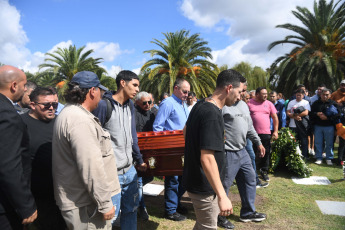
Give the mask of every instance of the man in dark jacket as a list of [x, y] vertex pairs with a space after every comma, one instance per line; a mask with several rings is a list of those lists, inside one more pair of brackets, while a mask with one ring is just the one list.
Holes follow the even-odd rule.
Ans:
[[[278, 120], [279, 120], [278, 129], [279, 131], [282, 127], [286, 127], [286, 113], [284, 103], [282, 103], [279, 99], [278, 101], [278, 96], [276, 91], [271, 91], [270, 94], [270, 99], [269, 99], [274, 105], [277, 111]], [[273, 130], [273, 121], [271, 117], [271, 130]]]
[[155, 119], [155, 115], [154, 114], [150, 109], [153, 102], [151, 99], [150, 94], [144, 91], [143, 91], [139, 93], [138, 92], [136, 99], [135, 109], [136, 113], [135, 112], [136, 130], [138, 132], [142, 132], [153, 131], [153, 123]]
[[0, 67], [0, 157], [0, 230], [15, 229], [23, 229], [22, 224], [28, 224], [34, 221], [37, 217], [37, 213], [34, 199], [30, 191], [29, 183], [31, 168], [30, 154], [28, 150], [29, 146], [29, 139], [25, 124], [14, 108], [13, 103], [18, 102], [21, 98], [26, 90], [26, 75], [20, 70], [12, 66], [5, 65]]
[[[136, 99], [135, 110], [136, 132], [144, 132], [153, 131], [153, 125], [155, 118], [155, 114], [151, 110], [156, 107], [152, 107], [153, 102], [151, 94], [144, 91], [137, 93]], [[143, 186], [153, 180], [153, 177], [138, 177], [139, 197], [139, 203], [138, 214], [140, 218], [148, 221], [149, 217], [144, 200], [143, 191]]]
[[332, 160], [334, 155], [333, 151], [334, 135], [335, 125], [340, 117], [340, 113], [338, 107], [336, 103], [330, 99], [331, 94], [331, 90], [325, 88], [322, 92], [320, 99], [314, 102], [311, 108], [311, 112], [310, 116], [312, 123], [314, 126], [315, 143], [316, 153], [316, 164], [322, 164], [322, 157], [323, 143], [325, 143], [326, 161], [327, 165], [332, 165]]

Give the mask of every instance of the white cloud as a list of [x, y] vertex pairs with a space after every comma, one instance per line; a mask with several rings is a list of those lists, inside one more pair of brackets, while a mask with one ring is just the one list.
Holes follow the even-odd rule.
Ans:
[[[26, 46], [28, 39], [24, 30], [20, 22], [21, 14], [16, 8], [16, 7], [9, 4], [8, 0], [0, 0], [0, 63], [16, 66], [27, 71], [34, 73], [38, 71], [38, 65], [43, 63], [45, 58], [45, 51], [32, 53]], [[103, 58], [105, 62], [111, 62], [120, 55], [124, 53], [130, 53], [134, 51], [121, 50], [118, 43], [99, 41], [101, 42], [90, 42], [86, 44], [85, 50], [93, 49], [94, 51], [90, 56], [97, 58]], [[63, 49], [73, 45], [72, 39], [67, 41], [61, 41], [46, 52], [48, 53], [52, 53], [57, 50], [58, 47]], [[118, 72], [121, 71], [121, 67], [112, 65], [110, 67], [106, 67], [110, 76], [115, 77]]]
[[90, 55], [96, 58], [103, 58], [105, 62], [110, 61], [112, 61], [121, 54], [124, 52], [122, 50], [121, 52], [120, 46], [118, 43], [114, 43], [110, 42], [111, 43], [99, 41], [101, 42], [90, 42], [86, 44], [86, 46], [85, 50], [89, 50], [92, 49], [95, 51]]
[[58, 48], [65, 49], [63, 48], [67, 48], [71, 45], [73, 45], [73, 42], [70, 40], [66, 41], [64, 41], [60, 42], [52, 47], [51, 49], [47, 51], [47, 53], [51, 53], [55, 52]]
[[11, 6], [7, 0], [0, 0], [0, 62], [4, 64], [14, 65], [21, 66], [25, 64], [26, 58], [31, 52], [24, 46], [28, 41], [28, 39], [25, 32], [20, 24], [20, 14], [17, 9], [13, 6]]
[[134, 69], [131, 71], [135, 73], [138, 75], [139, 75], [141, 68], [142, 67]]
[[120, 66], [111, 65], [110, 67], [105, 66], [107, 65], [101, 64], [100, 63], [100, 67], [104, 68], [107, 71], [108, 75], [109, 76], [113, 78], [116, 78], [117, 74], [122, 70], [122, 67]]
[[266, 67], [277, 57], [287, 53], [292, 47], [284, 45], [285, 46], [276, 47], [269, 52], [267, 50], [268, 45], [274, 41], [284, 39], [287, 34], [291, 34], [291, 32], [283, 29], [278, 29], [274, 27], [279, 24], [289, 23], [301, 25], [299, 20], [292, 15], [291, 11], [296, 9], [296, 5], [306, 7], [312, 11], [312, 6], [315, 0], [259, 0], [261, 1], [253, 0], [220, 0], [211, 2], [207, 0], [182, 0], [181, 9], [185, 17], [195, 22], [198, 26], [212, 29], [216, 32], [221, 32], [220, 28], [225, 28], [226, 33], [231, 39], [239, 41], [222, 50], [214, 51], [215, 60], [223, 62], [227, 60], [227, 64], [235, 62], [232, 60], [243, 60], [257, 65], [260, 63]]

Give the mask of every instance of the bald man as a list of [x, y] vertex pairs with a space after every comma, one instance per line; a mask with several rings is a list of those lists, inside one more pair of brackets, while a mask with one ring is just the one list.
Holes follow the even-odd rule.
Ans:
[[4, 230], [11, 229], [23, 229], [23, 226], [32, 222], [37, 218], [37, 212], [35, 202], [30, 190], [29, 184], [31, 169], [31, 163], [29, 151], [29, 141], [26, 127], [20, 116], [16, 111], [13, 104], [21, 99], [26, 89], [26, 75], [20, 70], [12, 66], [5, 65], [0, 67], [0, 157], [0, 229]]

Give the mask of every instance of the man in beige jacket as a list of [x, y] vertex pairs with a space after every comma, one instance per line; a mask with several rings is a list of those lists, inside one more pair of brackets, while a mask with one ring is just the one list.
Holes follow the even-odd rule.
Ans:
[[114, 208], [111, 197], [120, 192], [120, 187], [117, 174], [116, 162], [111, 144], [109, 133], [103, 130], [98, 119], [91, 113], [97, 106], [101, 98], [101, 89], [107, 89], [101, 85], [96, 74], [88, 71], [83, 71], [76, 74], [72, 79], [65, 94], [66, 105], [57, 118], [55, 123], [53, 137], [53, 146], [52, 169], [53, 173], [55, 198], [66, 224], [69, 229], [111, 229], [111, 220], [115, 212], [119, 207]]

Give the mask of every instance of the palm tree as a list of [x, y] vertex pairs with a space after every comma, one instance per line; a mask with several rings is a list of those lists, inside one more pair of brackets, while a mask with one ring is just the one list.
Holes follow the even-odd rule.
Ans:
[[[155, 39], [151, 42], [159, 46], [161, 50], [152, 49], [154, 50], [143, 51], [146, 53], [150, 53], [152, 57], [157, 56], [154, 58], [149, 60], [142, 66], [141, 71], [146, 73], [142, 76], [151, 80], [160, 85], [156, 85], [158, 91], [172, 93], [173, 89], [173, 85], [177, 77], [178, 78], [185, 78], [191, 85], [191, 90], [195, 92], [199, 97], [206, 96], [206, 89], [201, 85], [209, 81], [198, 79], [198, 73], [200, 73], [202, 69], [209, 67], [216, 68], [216, 65], [210, 62], [207, 58], [212, 59], [211, 49], [205, 45], [209, 43], [200, 38], [198, 34], [189, 35], [189, 31], [181, 30], [174, 33], [171, 32], [162, 34], [166, 37], [163, 42]], [[146, 69], [150, 67], [152, 67], [149, 72]], [[144, 81], [145, 85], [151, 85]]]
[[324, 83], [330, 88], [334, 90], [342, 79], [344, 79], [345, 67], [345, 24], [345, 3], [340, 0], [336, 3], [332, 0], [328, 3], [324, 0], [319, 0], [319, 2], [314, 1], [314, 13], [311, 13], [307, 8], [301, 7], [296, 7], [297, 11], [291, 11], [305, 26], [299, 26], [288, 23], [276, 26], [282, 28], [292, 31], [295, 35], [286, 36], [284, 40], [275, 41], [268, 46], [269, 50], [280, 44], [291, 44], [296, 45], [289, 53], [277, 58], [270, 68], [271, 74], [270, 80], [273, 81], [279, 91], [291, 94], [292, 90], [299, 84], [304, 84], [308, 88], [316, 88], [319, 83]]
[[100, 79], [100, 83], [104, 86], [108, 88], [109, 90], [113, 90], [116, 91], [117, 89], [116, 80], [113, 78], [104, 74], [103, 73]]
[[239, 72], [243, 76], [247, 79], [248, 86], [248, 90], [253, 89], [255, 90], [259, 87], [263, 87], [270, 88], [269, 83], [269, 74], [264, 70], [260, 67], [257, 66], [253, 67], [248, 63], [246, 62], [241, 62], [237, 64], [231, 69], [233, 69]]
[[44, 60], [46, 63], [39, 65], [40, 69], [44, 68], [48, 68], [49, 71], [63, 75], [66, 80], [71, 80], [74, 75], [78, 72], [83, 71], [90, 71], [94, 72], [98, 75], [99, 79], [103, 73], [107, 73], [105, 69], [99, 66], [103, 59], [101, 58], [93, 58], [88, 56], [94, 51], [92, 49], [84, 52], [85, 46], [81, 47], [77, 49], [75, 45], [70, 45], [69, 48], [59, 48], [52, 53], [45, 53], [49, 57]]

